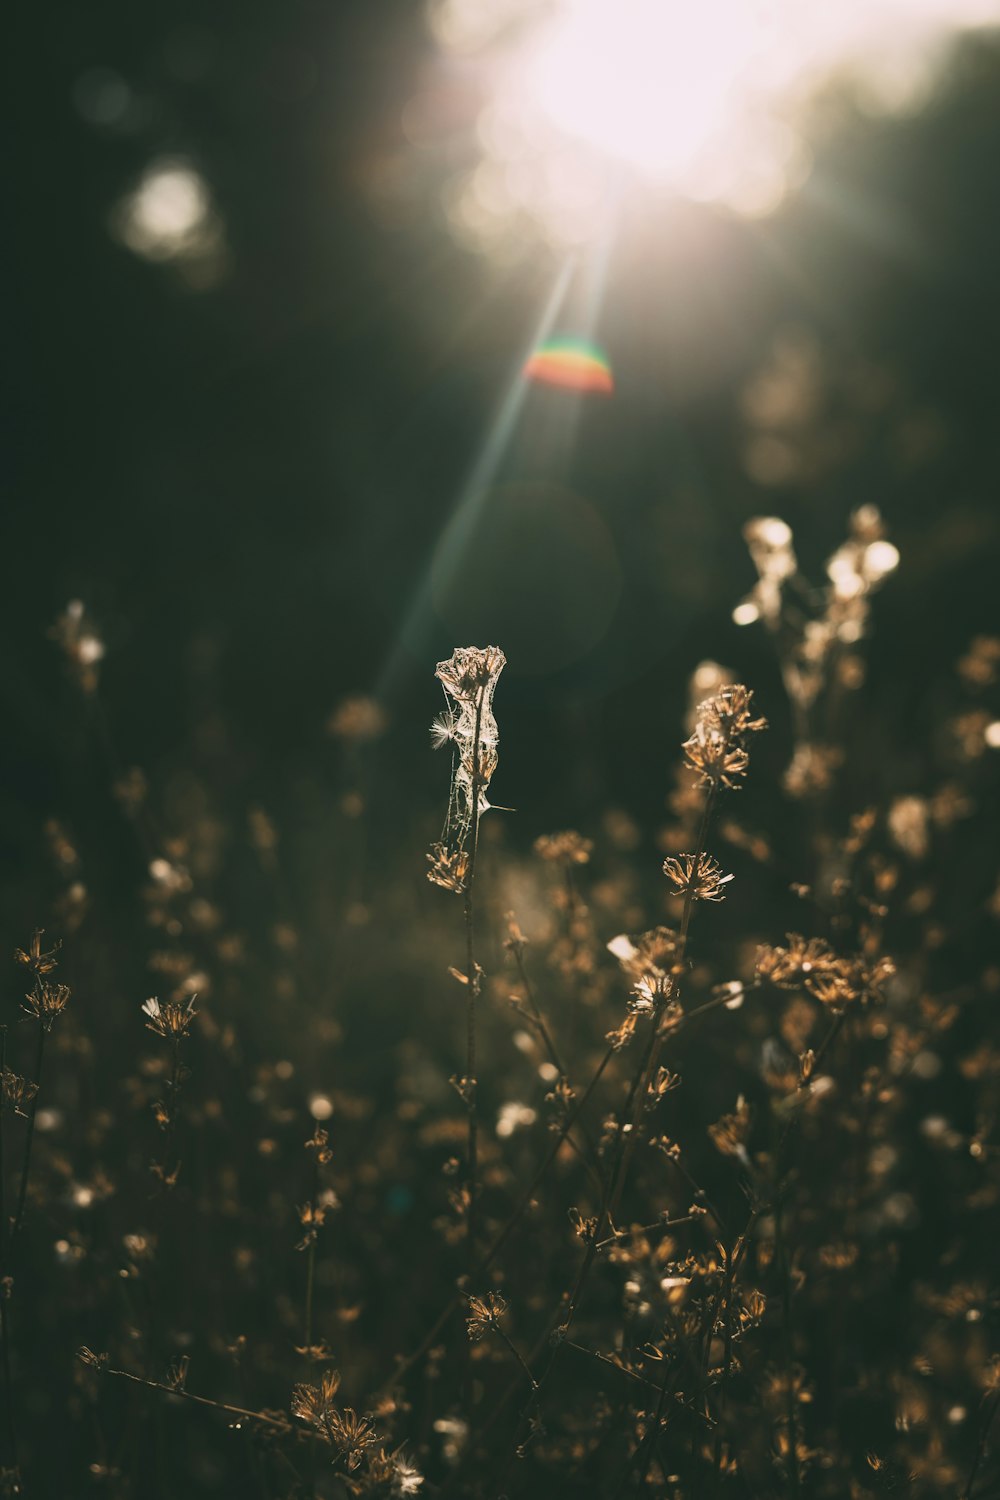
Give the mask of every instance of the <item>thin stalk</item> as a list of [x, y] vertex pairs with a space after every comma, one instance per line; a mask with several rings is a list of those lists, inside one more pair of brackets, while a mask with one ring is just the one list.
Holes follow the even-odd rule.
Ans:
[[[5, 1101], [0, 1093], [0, 1275], [5, 1268], [5, 1254], [8, 1228], [6, 1206], [6, 1190], [4, 1136]], [[0, 1080], [6, 1069], [7, 1039], [7, 1028], [5, 1024], [0, 1029]]]
[[171, 1075], [169, 1083], [169, 1115], [167, 1125], [167, 1135], [164, 1150], [164, 1182], [170, 1176], [176, 1127], [176, 1118], [180, 1085], [180, 1039], [176, 1035], [171, 1038]]
[[[583, 1094], [560, 1128], [552, 1147], [521, 1196], [514, 1210], [486, 1253], [481, 1264], [481, 1270], [485, 1270], [490, 1266], [527, 1209], [543, 1179], [556, 1159], [576, 1120], [588, 1102], [614, 1053], [614, 1046], [609, 1046]], [[450, 1317], [461, 1304], [462, 1296], [457, 1292], [439, 1315], [414, 1352], [398, 1363], [389, 1381], [379, 1389], [382, 1395], [391, 1385], [395, 1384], [410, 1370], [433, 1343]]]
[[138, 1385], [165, 1393], [198, 1405], [284, 1432], [293, 1430], [291, 1422], [283, 1417], [275, 1417], [262, 1412], [250, 1410], [195, 1394], [176, 1387], [112, 1367], [105, 1367], [101, 1373], [105, 1375], [124, 1379]]
[[521, 944], [514, 943], [512, 949], [519, 980], [524, 991], [530, 1012], [527, 1018], [534, 1024], [544, 1044], [551, 1063], [563, 1078], [568, 1075], [535, 997], [534, 991], [527, 974]]
[[[7, 1223], [5, 1180], [4, 1122], [5, 1112], [4, 1101], [0, 1096], [0, 1344], [2, 1351], [5, 1421], [10, 1466], [17, 1471], [18, 1465], [18, 1450], [10, 1359], [10, 1343], [7, 1290], [3, 1279], [6, 1273]], [[0, 1027], [0, 1077], [6, 1067], [7, 1026]]]
[[477, 1065], [476, 1011], [479, 992], [479, 971], [475, 957], [474, 888], [480, 814], [480, 788], [481, 784], [480, 749], [483, 703], [486, 687], [480, 686], [477, 699], [472, 764], [471, 797], [470, 853], [464, 905], [467, 955], [467, 1036], [466, 1079], [468, 1123], [467, 1166], [467, 1189], [469, 1196], [467, 1219], [467, 1267], [471, 1285], [475, 1271], [478, 1171], [478, 1122], [476, 1069]]
[[[312, 1345], [315, 1266], [316, 1248], [316, 1238], [314, 1233], [307, 1250], [307, 1265], [304, 1316], [304, 1346], [308, 1352]], [[314, 1155], [312, 1166], [312, 1191], [311, 1200], [314, 1205], [318, 1202], [320, 1187], [320, 1168], [318, 1157]]]
[[629, 1238], [634, 1234], [647, 1234], [656, 1231], [666, 1232], [682, 1225], [694, 1222], [696, 1215], [689, 1214], [672, 1219], [659, 1219], [651, 1223], [633, 1228], [618, 1230], [613, 1234], [598, 1243], [597, 1249], [600, 1250]]
[[641, 1384], [651, 1390], [659, 1392], [659, 1388], [656, 1384], [643, 1376], [616, 1361], [607, 1355], [568, 1339], [564, 1341], [567, 1348], [584, 1355], [615, 1371], [632, 1382]]
[[819, 1069], [829, 1050], [838, 1036], [845, 1023], [847, 1011], [843, 1009], [836, 1017], [813, 1060], [810, 1071], [807, 1078], [800, 1080], [798, 1087], [801, 1091], [817, 1076]]
[[[575, 1316], [581, 1294], [599, 1248], [607, 1242], [599, 1238], [608, 1219], [609, 1193], [605, 1190], [594, 1232], [589, 1241], [583, 1263], [574, 1286], [536, 1344], [531, 1357], [531, 1364], [541, 1357], [558, 1328], [561, 1335], [560, 1343], [553, 1348], [548, 1363], [538, 1379], [537, 1392], [541, 1392], [553, 1368], [561, 1343], [566, 1342], [566, 1336]], [[674, 1164], [701, 1203], [708, 1209], [722, 1233], [726, 1233], [724, 1222], [704, 1192], [680, 1163], [674, 1160]], [[480, 1435], [480, 1442], [493, 1427], [506, 1408], [514, 1392], [510, 1387], [496, 1404]], [[662, 1032], [665, 1037], [696, 1017], [718, 1007], [715, 1000], [682, 1017]], [[645, 1058], [642, 1066], [634, 1077], [620, 1119], [628, 1115], [647, 1065]], [[617, 1159], [607, 1180], [608, 1188], [618, 1174], [627, 1137], [619, 1128]], [[611, 1056], [612, 1047], [605, 1056], [580, 1105], [584, 1103]], [[532, 1193], [547, 1164], [546, 1163], [527, 1192]], [[528, 1409], [524, 1409], [518, 1423], [519, 1428]], [[512, 1224], [501, 1235], [502, 1242]], [[537, 1399], [537, 1393], [533, 1393], [532, 1400]], [[573, 1123], [571, 1118], [565, 1129]]]
[[308, 1350], [312, 1344], [314, 1279], [316, 1243], [314, 1239], [308, 1247], [307, 1256], [307, 1268], [305, 1302], [304, 1331], [304, 1345]]
[[[726, 1269], [721, 1308], [724, 1325], [724, 1352], [722, 1373], [718, 1397], [719, 1428], [716, 1434], [714, 1453], [713, 1493], [717, 1492], [721, 1476], [723, 1432], [726, 1408], [726, 1391], [732, 1364], [733, 1329], [731, 1307], [736, 1276], [744, 1251], [757, 1216], [755, 1208], [744, 1234], [735, 1249], [726, 1248]], [[709, 1328], [708, 1343], [710, 1348], [713, 1330]]]
[[792, 1296], [791, 1275], [785, 1231], [783, 1195], [779, 1184], [778, 1194], [775, 1211], [775, 1237], [782, 1280], [782, 1336], [786, 1381], [786, 1414], [788, 1446], [788, 1471], [789, 1489], [792, 1496], [797, 1497], [800, 1492], [800, 1479], [798, 1463], [796, 1398], [793, 1378], [794, 1344], [792, 1326]]
[[46, 1031], [45, 1025], [38, 1021], [38, 1042], [36, 1054], [34, 1083], [36, 1087], [36, 1092], [31, 1102], [26, 1133], [20, 1185], [16, 1213], [10, 1237], [11, 1246], [16, 1241], [23, 1221], [30, 1168], [31, 1153], [37, 1113], [37, 1106], [40, 1090]]
[[[481, 1269], [487, 1269], [519, 1222], [589, 1100], [614, 1054], [614, 1046], [609, 1046], [585, 1090], [557, 1134], [553, 1145], [523, 1193], [512, 1213], [483, 1258]], [[432, 1345], [446, 1323], [463, 1299], [457, 1293], [443, 1309], [415, 1350], [398, 1363], [389, 1382], [380, 1389], [380, 1393], [403, 1377]], [[664, 1035], [671, 1035], [707, 1013], [713, 1012], [736, 996], [729, 995], [715, 998], [677, 1018], [664, 1028]], [[674, 1164], [724, 1232], [724, 1224], [705, 1194], [680, 1164]], [[597, 1249], [603, 1249], [621, 1235], [615, 1235], [598, 1243]], [[744, 995], [761, 987], [757, 984], [743, 988]], [[677, 1225], [684, 1223], [689, 1216], [671, 1222]]]
[[[633, 1079], [619, 1122], [616, 1161], [608, 1177], [594, 1230], [588, 1240], [586, 1252], [563, 1315], [561, 1306], [556, 1313], [543, 1340], [537, 1348], [539, 1353], [558, 1329], [564, 1339], [575, 1317], [584, 1288], [596, 1257], [598, 1243], [605, 1227], [613, 1222], [638, 1138], [638, 1128], [650, 1082], [653, 1077], [666, 1031], [661, 1031], [663, 1002], [653, 1016], [650, 1037], [643, 1060]], [[701, 818], [693, 869], [698, 869], [704, 849], [718, 786], [714, 781], [708, 790]], [[684, 961], [694, 904], [693, 882], [685, 894], [679, 938], [677, 963], [679, 967]], [[536, 1402], [554, 1367], [560, 1344], [556, 1343], [529, 1401], [518, 1420], [519, 1429], [532, 1403]], [[501, 1402], [494, 1410], [494, 1420], [505, 1403]]]
[[[514, 942], [511, 946], [520, 983], [524, 991], [529, 1010], [525, 1011], [518, 1003], [519, 1013], [535, 1028], [542, 1040], [552, 1065], [563, 1079], [568, 1079], [569, 1075], [560, 1055], [537, 1000], [524, 963], [523, 946], [521, 942]], [[596, 1152], [585, 1126], [580, 1125], [584, 1144], [580, 1146], [571, 1135], [567, 1136], [568, 1143], [579, 1155], [598, 1191], [603, 1191], [603, 1181], [596, 1160]]]
[[1000, 1407], [1000, 1390], [993, 1395], [990, 1413], [981, 1426], [979, 1439], [970, 1472], [960, 1500], [972, 1500], [972, 1491], [985, 1453], [990, 1432]]
[[[627, 1136], [624, 1152], [620, 1160], [610, 1203], [610, 1214], [612, 1218], [617, 1214], [620, 1200], [638, 1141], [639, 1126], [650, 1083], [653, 1078], [667, 1030], [661, 1030], [659, 1014], [654, 1021], [641, 1082], [630, 1098], [632, 1105], [631, 1128]], [[705, 850], [706, 839], [717, 792], [717, 783], [713, 782], [707, 793], [699, 827], [693, 868], [696, 873]], [[694, 905], [693, 880], [685, 894], [679, 937], [677, 960], [678, 971], [684, 963]], [[679, 978], [675, 991], [675, 999], [680, 994]]]
[[525, 1360], [505, 1331], [498, 1320], [494, 1320], [492, 1326], [519, 1366], [532, 1389], [537, 1389], [537, 1384]]

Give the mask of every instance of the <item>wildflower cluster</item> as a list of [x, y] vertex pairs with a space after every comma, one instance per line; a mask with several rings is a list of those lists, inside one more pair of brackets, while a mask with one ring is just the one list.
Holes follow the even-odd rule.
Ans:
[[864, 1005], [883, 1002], [886, 984], [896, 970], [892, 960], [884, 956], [870, 961], [859, 955], [839, 955], [822, 939], [807, 939], [797, 934], [788, 934], [787, 946], [764, 946], [759, 950], [756, 961], [757, 979], [765, 980], [782, 989], [802, 989], [835, 1014], [854, 1004]]
[[752, 709], [752, 692], [742, 685], [735, 685], [724, 689], [700, 704], [694, 732], [683, 748], [687, 765], [697, 773], [701, 785], [711, 790], [720, 788], [735, 789], [741, 785], [749, 765], [748, 737], [766, 728], [766, 719], [754, 716]]
[[59, 946], [44, 952], [41, 945], [43, 930], [35, 930], [28, 950], [15, 949], [15, 959], [27, 969], [33, 980], [32, 988], [23, 998], [22, 1009], [37, 1020], [49, 1032], [55, 1020], [65, 1009], [72, 995], [70, 987], [64, 984], [52, 982], [48, 977], [57, 966]]
[[853, 691], [864, 681], [864, 668], [857, 649], [868, 630], [871, 596], [899, 564], [899, 550], [887, 539], [879, 508], [868, 503], [851, 514], [848, 537], [826, 562], [826, 587], [812, 589], [800, 575], [790, 526], [778, 517], [754, 518], [744, 526], [744, 536], [759, 575], [757, 587], [733, 610], [736, 623], [744, 626], [760, 618], [775, 635], [785, 688], [799, 715], [801, 733], [786, 775], [786, 787], [793, 797], [811, 797], [827, 791], [842, 760], [842, 748], [831, 738], [829, 721], [822, 722], [815, 709], [827, 690]]
[[322, 1374], [319, 1386], [301, 1382], [293, 1388], [291, 1407], [292, 1414], [312, 1429], [341, 1456], [350, 1472], [357, 1470], [365, 1459], [366, 1453], [379, 1441], [371, 1416], [358, 1414], [352, 1407], [338, 1407], [334, 1401], [342, 1381], [339, 1372], [331, 1370]]
[[[466, 949], [445, 990], [466, 1012], [465, 1058], [456, 1062], [452, 1009], [427, 979], [448, 966], [449, 918], [433, 904], [407, 927], [412, 870], [393, 886], [382, 852], [367, 797], [350, 802], [352, 839], [299, 869], [279, 803], [238, 809], [233, 836], [196, 775], [160, 790], [137, 774], [124, 803], [144, 840], [149, 951], [115, 960], [94, 937], [83, 961], [109, 991], [92, 1031], [70, 1011], [49, 1054], [40, 1110], [41, 1054], [64, 1003], [41, 931], [17, 955], [33, 1025], [1, 1029], [0, 1339], [13, 1379], [0, 1389], [0, 1490], [76, 1494], [88, 1473], [112, 1494], [141, 1490], [150, 1456], [114, 1435], [126, 1395], [139, 1423], [165, 1423], [154, 1479], [166, 1494], [253, 1485], [260, 1493], [365, 1496], [591, 1495], [836, 1500], [895, 1492], [914, 1500], [1000, 1494], [995, 1428], [1000, 1391], [995, 1254], [1000, 1185], [996, 840], [984, 839], [1000, 733], [1000, 641], [979, 635], [961, 652], [932, 735], [872, 775], [837, 719], [839, 691], [859, 668], [851, 633], [893, 555], [861, 513], [819, 594], [803, 585], [787, 525], [770, 517], [747, 530], [762, 576], [754, 597], [773, 629], [792, 695], [789, 790], [824, 782], [831, 795], [791, 818], [779, 785], [736, 800], [763, 725], [750, 692], [721, 664], [703, 660], [689, 683], [683, 754], [667, 816], [587, 803], [575, 833], [552, 808], [505, 862], [497, 839], [481, 898], [474, 839], [497, 762], [492, 700], [502, 654], [468, 647], [437, 668], [448, 705], [433, 734], [456, 758], [447, 818], [431, 878], [464, 896]], [[355, 788], [384, 719], [372, 699], [345, 700], [329, 724]], [[143, 1003], [142, 1027], [115, 1028], [114, 976], [139, 957], [166, 998]], [[168, 1188], [190, 1158], [190, 1187], [167, 1197], [137, 1180], [135, 1122], [151, 1104], [161, 1132], [152, 1173]], [[48, 835], [50, 855], [75, 881], [87, 848], [68, 814]], [[45, 1350], [45, 1330], [66, 1321], [88, 1339], [71, 1378]], [[839, 622], [814, 683], [807, 670], [817, 624]], [[420, 997], [418, 1025], [403, 1022], [398, 997]], [[701, 921], [734, 891], [709, 943]], [[198, 1043], [198, 1085], [188, 1103], [186, 1062]], [[250, 848], [254, 897], [241, 910]], [[508, 974], [480, 965], [502, 948]], [[259, 1404], [277, 1388], [285, 1410]], [[55, 1424], [74, 1442], [47, 1443]]]

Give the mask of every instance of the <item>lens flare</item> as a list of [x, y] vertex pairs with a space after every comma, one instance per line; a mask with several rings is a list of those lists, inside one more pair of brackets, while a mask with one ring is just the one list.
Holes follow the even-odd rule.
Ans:
[[528, 380], [575, 391], [611, 395], [614, 390], [614, 380], [609, 362], [598, 346], [586, 340], [565, 337], [551, 339], [537, 348], [526, 362], [523, 371], [524, 377]]

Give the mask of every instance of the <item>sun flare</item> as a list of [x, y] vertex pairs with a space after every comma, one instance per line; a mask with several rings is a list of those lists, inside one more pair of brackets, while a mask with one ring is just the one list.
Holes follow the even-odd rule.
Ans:
[[524, 215], [558, 242], [583, 242], [600, 233], [611, 197], [630, 179], [685, 198], [718, 202], [751, 216], [767, 215], [808, 177], [811, 166], [807, 122], [809, 102], [833, 80], [846, 81], [867, 111], [892, 114], [920, 107], [932, 92], [951, 38], [964, 29], [998, 24], [998, 0], [842, 0], [834, 7], [821, 0], [614, 0], [560, 0], [544, 5], [534, 0], [430, 0], [432, 25], [444, 51], [461, 60], [485, 98], [477, 129], [483, 153], [479, 165], [448, 183], [445, 208], [459, 236], [481, 246], [497, 241]]
[[697, 160], [735, 129], [752, 103], [754, 62], [762, 57], [772, 36], [773, 24], [766, 7], [741, 5], [730, 0], [681, 9], [651, 0], [621, 0], [612, 8], [598, 0], [572, 0], [547, 28], [528, 64], [529, 88], [541, 109], [560, 130], [655, 177], [681, 178]]

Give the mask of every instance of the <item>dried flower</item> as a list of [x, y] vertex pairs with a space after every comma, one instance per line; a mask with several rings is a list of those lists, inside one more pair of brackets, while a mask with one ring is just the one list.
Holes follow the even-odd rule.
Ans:
[[683, 746], [687, 765], [697, 773], [701, 784], [707, 787], [735, 789], [740, 785], [749, 765], [749, 756], [745, 743], [746, 737], [766, 728], [766, 719], [752, 717], [752, 692], [741, 684], [724, 688], [699, 706], [695, 731]]
[[631, 1010], [618, 1027], [606, 1033], [605, 1038], [615, 1052], [621, 1051], [632, 1039], [635, 1033], [638, 1015], [637, 1011]]
[[672, 978], [660, 972], [639, 976], [630, 995], [628, 1004], [630, 1013], [638, 1016], [650, 1014], [660, 1010], [673, 994], [674, 984]]
[[334, 1370], [323, 1374], [319, 1386], [303, 1383], [296, 1385], [293, 1390], [291, 1406], [292, 1415], [311, 1426], [345, 1458], [348, 1470], [353, 1471], [358, 1468], [364, 1457], [366, 1450], [378, 1441], [370, 1415], [358, 1415], [352, 1408], [338, 1408], [332, 1403], [340, 1385], [340, 1374]]
[[585, 838], [575, 831], [565, 831], [541, 836], [534, 841], [534, 851], [543, 860], [568, 866], [585, 864], [589, 862], [593, 847], [593, 841]]
[[432, 845], [426, 857], [430, 867], [427, 873], [429, 881], [457, 894], [464, 891], [469, 869], [469, 856], [466, 850], [459, 848], [450, 850], [445, 844], [439, 842]]
[[744, 1097], [740, 1095], [734, 1112], [723, 1116], [708, 1128], [708, 1134], [713, 1143], [722, 1154], [735, 1156], [743, 1161], [747, 1161], [746, 1144], [749, 1137], [752, 1120], [750, 1106]]
[[719, 902], [725, 898], [724, 886], [734, 878], [731, 874], [723, 875], [721, 868], [713, 857], [705, 853], [699, 855], [685, 854], [675, 857], [668, 857], [664, 862], [663, 871], [676, 894], [690, 899]]
[[467, 846], [473, 822], [489, 808], [487, 793], [497, 765], [498, 728], [492, 709], [493, 692], [506, 660], [498, 646], [457, 648], [449, 660], [438, 663], [435, 674], [442, 684], [446, 700], [446, 712], [433, 722], [431, 733], [434, 747], [452, 744], [454, 752], [449, 800], [441, 839], [430, 847], [428, 880], [455, 893], [464, 892], [472, 856]]
[[491, 692], [506, 662], [505, 655], [499, 647], [488, 646], [484, 648], [468, 647], [455, 649], [451, 658], [438, 663], [435, 672], [448, 695], [459, 703], [475, 704], [481, 690], [487, 689]]
[[109, 1357], [107, 1352], [96, 1353], [87, 1346], [81, 1346], [77, 1351], [77, 1359], [87, 1367], [103, 1370], [108, 1365]]
[[15, 1114], [26, 1116], [24, 1106], [30, 1104], [37, 1094], [38, 1086], [13, 1072], [10, 1068], [5, 1066], [0, 1075], [0, 1087], [3, 1104], [12, 1109]]
[[317, 1123], [313, 1135], [305, 1143], [305, 1149], [316, 1152], [316, 1159], [319, 1164], [326, 1165], [333, 1159], [333, 1153], [329, 1146], [329, 1132]]
[[25, 995], [22, 1008], [26, 1013], [34, 1016], [47, 1030], [51, 1030], [55, 1018], [62, 1013], [69, 1001], [72, 993], [69, 986], [62, 984], [55, 984], [37, 977], [34, 990]]
[[499, 1293], [489, 1292], [483, 1297], [470, 1295], [466, 1324], [469, 1340], [477, 1343], [490, 1328], [495, 1326], [507, 1311], [507, 1303]]
[[324, 1424], [324, 1429], [331, 1445], [345, 1458], [348, 1470], [353, 1471], [359, 1467], [365, 1455], [366, 1450], [378, 1441], [371, 1417], [357, 1414], [350, 1406], [341, 1410], [333, 1409], [328, 1415]]
[[305, 1232], [302, 1238], [295, 1246], [297, 1251], [304, 1251], [316, 1242], [319, 1230], [325, 1222], [326, 1210], [323, 1206], [308, 1201], [296, 1209], [300, 1223]]
[[195, 1005], [197, 995], [191, 995], [185, 1004], [183, 1000], [171, 1000], [162, 1005], [156, 997], [148, 998], [141, 1007], [142, 1011], [147, 1017], [147, 1028], [163, 1038], [171, 1040], [186, 1037], [198, 1012]]
[[644, 932], [630, 935], [621, 933], [607, 944], [608, 951], [618, 960], [626, 974], [635, 980], [665, 974], [671, 970], [676, 959], [679, 943], [678, 933], [674, 929], [664, 926], [659, 926]]
[[293, 1389], [291, 1409], [293, 1415], [313, 1426], [321, 1427], [332, 1408], [332, 1404], [341, 1384], [341, 1377], [338, 1371], [330, 1370], [323, 1373], [319, 1387], [308, 1384], [297, 1384]]
[[27, 951], [17, 948], [14, 954], [15, 960], [27, 968], [35, 976], [43, 976], [56, 968], [58, 963], [56, 956], [62, 944], [57, 942], [53, 948], [47, 952], [43, 952], [41, 945], [44, 929], [35, 929]]
[[787, 937], [788, 947], [763, 947], [757, 952], [756, 973], [760, 979], [768, 980], [780, 988], [801, 988], [815, 976], [836, 972], [838, 957], [823, 939], [807, 939], [800, 934], [790, 933]]
[[787, 934], [788, 947], [763, 947], [758, 952], [756, 966], [757, 977], [784, 989], [802, 989], [836, 1014], [852, 1003], [881, 1003], [884, 997], [884, 986], [896, 970], [890, 958], [883, 957], [871, 962], [859, 956], [838, 955], [821, 939], [806, 939], [798, 934]]

